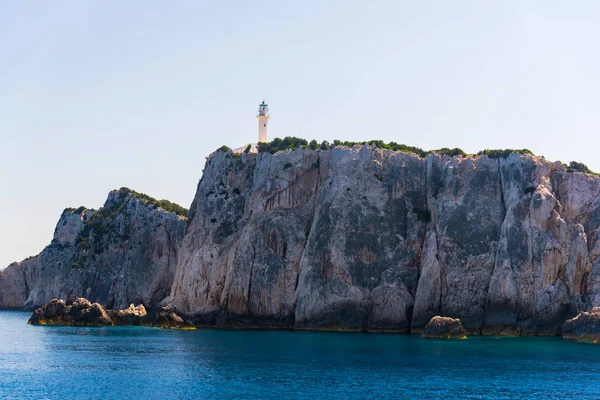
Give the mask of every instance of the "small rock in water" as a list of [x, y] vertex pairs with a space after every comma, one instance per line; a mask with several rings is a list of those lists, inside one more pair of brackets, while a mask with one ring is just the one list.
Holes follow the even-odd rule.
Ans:
[[460, 320], [447, 317], [434, 316], [426, 326], [421, 337], [429, 339], [465, 339], [467, 334]]

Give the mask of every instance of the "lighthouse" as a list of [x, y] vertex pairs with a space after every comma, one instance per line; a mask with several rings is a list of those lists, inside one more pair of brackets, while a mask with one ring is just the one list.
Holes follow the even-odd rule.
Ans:
[[268, 143], [268, 122], [270, 117], [269, 112], [268, 103], [267, 105], [264, 99], [263, 101], [259, 106], [257, 117], [258, 121], [258, 137], [259, 135], [258, 142], [261, 143]]

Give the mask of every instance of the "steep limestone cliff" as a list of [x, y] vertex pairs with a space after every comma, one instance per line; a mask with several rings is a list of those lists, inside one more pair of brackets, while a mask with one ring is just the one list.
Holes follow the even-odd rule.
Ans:
[[361, 145], [323, 150], [304, 150], [236, 155], [223, 149], [210, 155], [187, 220], [164, 204], [126, 189], [111, 192], [101, 210], [67, 209], [60, 218], [52, 243], [37, 256], [0, 271], [0, 307], [38, 307], [53, 298], [85, 297], [108, 308], [123, 308], [132, 303], [141, 303], [150, 308], [171, 303], [200, 324], [223, 326], [275, 326], [320, 329], [420, 332], [433, 316], [459, 317], [469, 334], [558, 334], [567, 319], [600, 304], [600, 178], [589, 174], [567, 171], [563, 164], [550, 162], [539, 156], [512, 154], [502, 159], [485, 156], [453, 157], [433, 153], [426, 157]]
[[600, 303], [600, 178], [588, 174], [567, 172], [564, 166], [535, 156], [512, 154], [506, 158], [430, 156], [424, 157], [366, 146], [357, 146], [318, 150], [301, 150], [237, 156], [228, 151], [216, 151], [209, 159], [192, 205], [188, 230], [182, 245], [171, 295], [165, 300], [194, 315], [198, 324], [286, 326], [315, 329], [421, 331], [434, 315], [459, 318], [470, 333], [499, 334], [558, 334], [565, 320]]
[[103, 207], [96, 211], [83, 208], [65, 210], [60, 217], [51, 244], [38, 255], [22, 262], [12, 264], [0, 273], [0, 307], [14, 307], [37, 308], [53, 298], [86, 297], [108, 308], [125, 308], [131, 303], [142, 303], [148, 307], [155, 307], [169, 293], [175, 273], [179, 248], [183, 239], [186, 221], [185, 217], [156, 206], [151, 198], [124, 188], [110, 193]]

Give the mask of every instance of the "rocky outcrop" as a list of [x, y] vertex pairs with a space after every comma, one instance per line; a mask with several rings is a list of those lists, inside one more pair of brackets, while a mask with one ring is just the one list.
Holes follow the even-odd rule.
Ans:
[[600, 343], [600, 307], [594, 307], [588, 312], [583, 312], [577, 315], [576, 317], [569, 320], [565, 323], [563, 331], [563, 338], [580, 342], [597, 344]]
[[186, 330], [194, 330], [195, 328], [194, 324], [190, 321], [181, 317], [177, 314], [175, 309], [172, 306], [168, 305], [155, 311], [152, 315], [150, 320], [152, 326], [159, 327], [165, 329], [169, 329], [174, 328]]
[[562, 164], [549, 162], [542, 157], [514, 154], [498, 159], [482, 156], [457, 157], [435, 154], [422, 158], [414, 154], [378, 149], [365, 145], [324, 150], [299, 150], [257, 155], [218, 151], [210, 156], [190, 210], [189, 228], [183, 242], [171, 294], [167, 300], [194, 317], [197, 323], [221, 326], [281, 326], [314, 329], [420, 332], [435, 315], [451, 315], [460, 319], [469, 334], [559, 335], [565, 320], [600, 303], [600, 178], [588, 174], [568, 172]]
[[431, 320], [425, 327], [421, 337], [427, 339], [467, 339], [467, 333], [460, 320], [447, 317], [435, 316]]
[[72, 301], [54, 299], [34, 311], [27, 324], [36, 325], [56, 325], [79, 326], [152, 326], [167, 329], [195, 329], [193, 324], [177, 315], [174, 309], [170, 306], [161, 308], [149, 314], [143, 305], [136, 306], [132, 304], [126, 309], [120, 310], [108, 310], [97, 303], [92, 303], [84, 298], [78, 298]]
[[63, 300], [53, 299], [48, 303], [34, 311], [33, 316], [29, 319], [28, 324], [37, 325], [58, 325], [81, 326], [105, 326], [114, 324], [106, 309], [97, 303], [92, 303], [87, 300], [82, 298], [78, 298], [73, 302], [66, 302]]
[[38, 255], [22, 262], [12, 264], [0, 273], [0, 308], [14, 307], [37, 308], [53, 298], [85, 297], [108, 308], [124, 308], [131, 303], [154, 307], [169, 294], [176, 269], [178, 253], [185, 231], [186, 218], [174, 212], [169, 212], [158, 206], [156, 200], [124, 188], [110, 192], [104, 206], [98, 210], [80, 209], [66, 209], [62, 214], [56, 228], [52, 242]]
[[114, 325], [141, 325], [147, 319], [146, 316], [148, 315], [145, 308], [142, 304], [135, 306], [134, 304], [130, 304], [130, 305], [127, 309], [119, 310], [108, 310], [108, 314], [113, 322]]

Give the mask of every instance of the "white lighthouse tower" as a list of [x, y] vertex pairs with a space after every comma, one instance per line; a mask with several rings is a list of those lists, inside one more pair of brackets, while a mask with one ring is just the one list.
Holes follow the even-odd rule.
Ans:
[[257, 117], [258, 121], [258, 132], [259, 136], [258, 141], [260, 143], [268, 143], [268, 123], [270, 118], [268, 104], [267, 105], [264, 99], [263, 101], [259, 106]]

